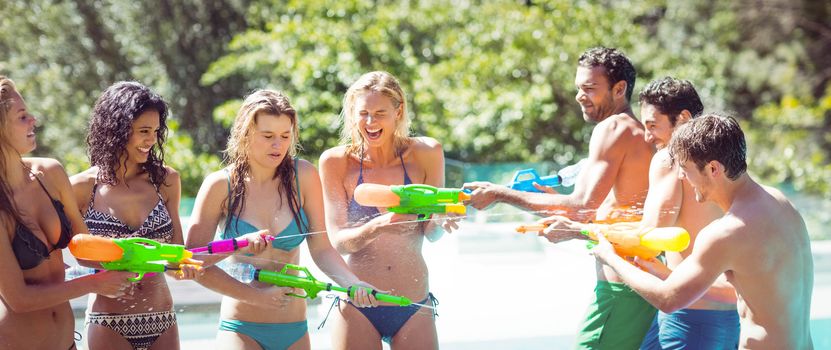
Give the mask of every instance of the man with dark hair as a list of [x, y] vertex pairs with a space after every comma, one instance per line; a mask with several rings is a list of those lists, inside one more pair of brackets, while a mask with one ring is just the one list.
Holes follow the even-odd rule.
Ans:
[[624, 81], [626, 85], [625, 93], [626, 101], [630, 101], [633, 93], [636, 77], [636, 71], [630, 60], [621, 52], [613, 48], [597, 47], [588, 50], [582, 54], [578, 59], [578, 67], [592, 68], [593, 67], [603, 67], [607, 77], [610, 82], [617, 82]]
[[[668, 125], [670, 130], [674, 129], [677, 125], [680, 118], [683, 122], [699, 115], [703, 112], [703, 105], [697, 92], [691, 82], [670, 77], [665, 77], [651, 82], [642, 90], [639, 96], [639, 102], [641, 106], [641, 112], [642, 119], [645, 114], [654, 115], [656, 111], [661, 117], [666, 117], [668, 124], [664, 123], [659, 123]], [[668, 143], [669, 135], [660, 135], [663, 142], [658, 144], [659, 148], [664, 148]], [[654, 119], [649, 124], [644, 120], [649, 135], [650, 126], [656, 126], [655, 118], [651, 118]], [[643, 113], [647, 108], [649, 113]]]
[[[701, 229], [723, 215], [723, 211], [713, 203], [696, 201], [692, 185], [678, 178], [678, 167], [673, 165], [667, 148], [674, 130], [703, 112], [703, 105], [691, 82], [670, 77], [665, 77], [649, 83], [640, 93], [641, 117], [646, 129], [647, 141], [655, 144], [659, 150], [653, 158], [650, 168], [650, 186], [644, 210], [643, 228], [676, 226], [686, 228], [693, 241]], [[644, 340], [641, 349], [736, 349], [739, 338], [739, 318], [736, 308], [735, 291], [722, 275], [704, 296], [687, 307], [669, 314], [660, 312]], [[660, 278], [664, 278], [692, 252], [692, 245], [682, 252], [665, 252], [667, 267], [655, 260], [637, 262]]]
[[[642, 121], [646, 129], [645, 134], [646, 141], [655, 144], [659, 150], [652, 159], [649, 172], [649, 191], [644, 204], [643, 217], [639, 226], [644, 230], [656, 227], [680, 226], [688, 229], [693, 240], [700, 229], [724, 214], [714, 203], [696, 203], [692, 187], [678, 178], [678, 168], [673, 166], [667, 147], [675, 129], [702, 113], [703, 105], [694, 87], [689, 81], [666, 77], [649, 82], [639, 95]], [[734, 289], [724, 281], [716, 285], [701, 299], [686, 309], [670, 314], [659, 314], [646, 336], [640, 349], [671, 349], [688, 347], [696, 349], [711, 349], [734, 348], [738, 345], [739, 326]], [[576, 223], [566, 218], [556, 218], [545, 232], [549, 235], [558, 235], [588, 228], [586, 224]], [[652, 273], [663, 278], [670, 272], [661, 262], [654, 259], [649, 261], [639, 261], [640, 265], [649, 268]], [[691, 252], [690, 248], [682, 252], [666, 252], [666, 261], [670, 269], [674, 268]]]
[[[463, 188], [472, 190], [470, 204], [478, 209], [486, 208], [496, 202], [503, 202], [528, 210], [541, 213], [559, 210], [568, 211], [570, 218], [584, 220], [606, 220], [618, 215], [620, 208], [640, 209], [647, 193], [649, 164], [655, 149], [645, 141], [644, 128], [631, 111], [630, 102], [636, 75], [635, 68], [625, 55], [616, 49], [599, 47], [587, 50], [579, 57], [575, 81], [577, 90], [576, 101], [580, 104], [584, 121], [598, 124], [592, 130], [587, 161], [581, 170], [572, 193], [568, 195], [559, 194], [549, 189], [538, 188], [549, 193], [531, 193], [512, 190], [506, 187], [486, 182], [466, 183]], [[654, 317], [656, 310], [635, 293], [619, 281], [611, 269], [598, 264], [596, 269], [598, 280], [593, 300], [578, 336], [578, 348], [613, 348], [617, 349], [638, 348]], [[567, 236], [546, 236], [553, 243], [579, 237], [572, 233]], [[586, 212], [595, 213], [590, 217], [586, 217]]]
[[734, 118], [715, 115], [705, 115], [679, 127], [669, 144], [669, 151], [674, 163], [680, 167], [679, 176], [691, 185], [697, 202], [714, 202], [725, 214], [700, 230], [689, 255], [663, 280], [639, 269], [618, 256], [609, 242], [603, 236], [593, 253], [599, 261], [615, 270], [625, 283], [662, 311], [670, 313], [688, 306], [706, 294], [722, 273], [736, 289], [738, 296], [738, 309], [742, 326], [739, 348], [813, 349], [809, 324], [810, 304], [813, 285], [813, 266], [809, 237], [802, 217], [782, 193], [775, 189], [759, 185], [746, 172], [746, 146], [743, 132]]

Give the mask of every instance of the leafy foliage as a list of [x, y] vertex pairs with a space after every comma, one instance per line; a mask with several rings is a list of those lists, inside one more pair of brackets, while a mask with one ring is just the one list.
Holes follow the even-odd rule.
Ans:
[[826, 58], [831, 56], [831, 2], [778, 0], [717, 2], [648, 0], [644, 2], [532, 1], [417, 1], [321, 0], [317, 1], [241, 0], [168, 2], [11, 0], [0, 2], [0, 72], [15, 78], [33, 110], [43, 116], [40, 154], [59, 155], [71, 172], [85, 167], [83, 137], [86, 117], [98, 93], [116, 80], [135, 79], [153, 87], [170, 101], [177, 127], [167, 148], [170, 162], [183, 173], [185, 193], [195, 193], [202, 176], [219, 166], [218, 152], [223, 149], [228, 128], [244, 95], [257, 88], [280, 89], [288, 94], [299, 113], [304, 158], [312, 159], [337, 143], [342, 93], [358, 76], [372, 70], [387, 70], [399, 78], [407, 92], [414, 133], [440, 139], [453, 166], [484, 162], [540, 162], [569, 163], [584, 154], [590, 127], [583, 122], [574, 99], [574, 70], [578, 55], [590, 46], [616, 46], [629, 55], [638, 70], [637, 92], [648, 80], [668, 75], [693, 81], [709, 110], [729, 110], [741, 120], [749, 139], [750, 171], [767, 183], [828, 197], [831, 147], [831, 69]]

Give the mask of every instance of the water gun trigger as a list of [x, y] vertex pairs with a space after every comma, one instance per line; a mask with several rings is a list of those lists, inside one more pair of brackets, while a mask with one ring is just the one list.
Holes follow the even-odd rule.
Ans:
[[516, 172], [512, 180], [512, 183], [520, 182], [522, 181], [533, 180], [533, 182], [539, 183], [540, 177], [534, 168], [530, 168], [522, 170]]
[[199, 266], [201, 267], [203, 265], [203, 261], [197, 260], [190, 258], [184, 258], [180, 263], [180, 265], [194, 265]]
[[137, 282], [143, 279], [143, 278], [146, 273], [144, 272], [136, 272], [137, 274], [137, 276], [129, 278], [127, 279], [131, 282]]
[[288, 270], [294, 270], [299, 272], [303, 272], [305, 275], [300, 277], [305, 278], [312, 280], [316, 280], [311, 274], [308, 270], [307, 268], [293, 264], [285, 264], [281, 270], [280, 273], [285, 274], [287, 274]]
[[470, 200], [472, 198], [470, 194], [471, 194], [472, 191], [468, 190], [462, 190], [458, 195], [458, 202]]
[[[316, 298], [317, 294], [318, 293], [314, 293], [314, 295], [307, 293], [305, 295], [301, 295], [296, 293], [287, 293], [286, 295], [299, 298], [305, 298], [312, 299]], [[295, 289], [297, 288], [292, 288]]]
[[520, 233], [525, 234], [523, 233], [534, 232], [541, 234], [548, 227], [547, 225], [539, 224], [531, 224], [527, 225], [522, 225], [518, 226], [515, 230]]
[[[285, 264], [279, 273], [287, 275], [289, 270], [294, 270], [302, 273], [304, 276], [299, 275], [296, 277], [309, 280], [313, 282], [318, 282], [311, 274], [306, 267], [304, 267], [292, 264]], [[319, 291], [317, 290], [312, 290], [312, 291], [304, 289], [306, 295], [302, 295], [295, 293], [287, 293], [287, 295], [299, 298], [305, 298], [312, 299], [316, 298]]]
[[466, 213], [466, 209], [465, 205], [461, 204], [447, 204], [445, 207], [445, 213], [450, 213], [454, 214], [465, 215]]

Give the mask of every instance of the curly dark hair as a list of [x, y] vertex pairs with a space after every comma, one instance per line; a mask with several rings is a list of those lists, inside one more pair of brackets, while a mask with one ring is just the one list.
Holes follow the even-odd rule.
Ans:
[[630, 102], [636, 79], [636, 71], [630, 60], [621, 52], [615, 48], [595, 47], [584, 52], [578, 59], [578, 66], [591, 68], [594, 67], [604, 67], [611, 86], [620, 81], [625, 81], [627, 85], [626, 90], [626, 100]]
[[643, 104], [645, 103], [654, 106], [659, 112], [668, 116], [672, 126], [676, 126], [677, 118], [683, 110], [687, 110], [695, 118], [703, 112], [703, 105], [692, 83], [687, 80], [682, 80], [669, 77], [665, 77], [651, 81], [639, 94], [639, 103]]
[[158, 141], [151, 149], [147, 162], [141, 164], [141, 170], [149, 174], [151, 183], [158, 186], [164, 183], [167, 172], [164, 166], [164, 151], [163, 146], [167, 132], [166, 120], [168, 115], [167, 103], [157, 94], [153, 92], [147, 87], [137, 82], [117, 82], [105, 90], [96, 102], [90, 121], [87, 138], [88, 154], [92, 166], [99, 166], [97, 181], [109, 185], [116, 185], [118, 181], [115, 173], [120, 170], [126, 173], [126, 166], [120, 162], [122, 155], [126, 155], [126, 146], [132, 132], [132, 125], [141, 114], [149, 110], [154, 110], [158, 112], [160, 125], [157, 133]]
[[709, 113], [694, 119], [678, 128], [671, 139], [669, 147], [670, 157], [677, 165], [690, 160], [697, 166], [698, 170], [702, 170], [706, 164], [713, 160], [720, 162], [725, 168], [725, 173], [729, 179], [734, 180], [746, 172], [747, 167], [746, 160], [746, 143], [744, 134], [738, 122], [732, 116], [722, 115], [714, 113]]

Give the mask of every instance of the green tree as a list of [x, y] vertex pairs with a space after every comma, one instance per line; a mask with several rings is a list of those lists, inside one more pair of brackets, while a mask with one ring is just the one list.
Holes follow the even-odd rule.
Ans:
[[[71, 174], [87, 167], [84, 142], [87, 121], [96, 98], [106, 87], [119, 80], [137, 80], [159, 92], [171, 105], [172, 117], [180, 126], [176, 139], [182, 142], [168, 144], [173, 167], [193, 167], [186, 159], [216, 158], [217, 151], [223, 149], [227, 130], [211, 118], [214, 108], [226, 100], [245, 94], [240, 80], [231, 77], [209, 87], [199, 86], [199, 80], [209, 64], [218, 58], [233, 35], [246, 28], [245, 12], [248, 7], [248, 0], [152, 2], [76, 0], [72, 1], [29, 0], [0, 2], [0, 34], [0, 74], [10, 75], [18, 84], [31, 109], [40, 116], [39, 147], [35, 154], [58, 156]], [[198, 186], [185, 182], [185, 194], [194, 194]], [[192, 173], [193, 179], [200, 178], [205, 174]]]
[[[218, 83], [230, 76], [243, 75], [251, 88], [268, 87], [283, 90], [292, 98], [301, 115], [301, 132], [308, 154], [315, 155], [336, 143], [341, 96], [351, 82], [361, 74], [373, 70], [387, 70], [398, 77], [408, 92], [414, 131], [441, 139], [450, 157], [471, 161], [539, 160], [555, 158], [566, 163], [583, 149], [588, 129], [580, 118], [577, 105], [574, 101], [573, 77], [578, 55], [587, 48], [601, 44], [626, 48], [636, 44], [631, 40], [643, 33], [635, 25], [619, 25], [644, 8], [636, 6], [613, 6], [553, 1], [531, 5], [505, 1], [477, 3], [461, 2], [448, 7], [441, 1], [397, 2], [351, 0], [310, 2], [299, 1], [277, 2], [252, 6], [249, 16], [253, 28], [233, 39], [227, 55], [213, 64], [202, 80], [204, 85]], [[263, 13], [281, 15], [258, 18]]]

